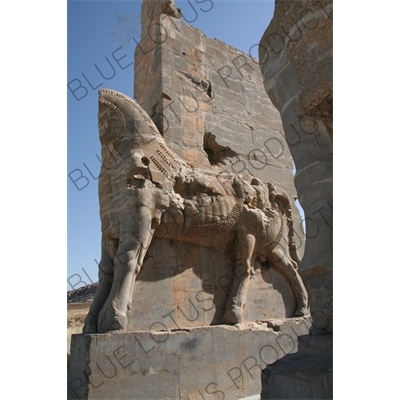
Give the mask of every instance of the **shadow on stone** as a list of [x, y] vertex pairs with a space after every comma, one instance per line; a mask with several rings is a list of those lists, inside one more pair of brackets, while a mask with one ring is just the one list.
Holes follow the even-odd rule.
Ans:
[[289, 354], [276, 362], [268, 366], [263, 370], [261, 378], [263, 387], [261, 395], [261, 399], [333, 399], [333, 348], [332, 350], [333, 339], [332, 335], [319, 335], [313, 336], [307, 335], [298, 338], [298, 352], [294, 354]]

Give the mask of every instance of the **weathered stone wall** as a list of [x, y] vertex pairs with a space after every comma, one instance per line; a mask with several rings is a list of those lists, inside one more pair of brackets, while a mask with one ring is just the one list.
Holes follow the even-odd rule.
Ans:
[[309, 293], [313, 325], [308, 336], [299, 341], [299, 350], [297, 354], [287, 356], [264, 369], [262, 376], [262, 399], [331, 399], [333, 395], [332, 378], [333, 362], [332, 358], [333, 302], [333, 244], [332, 217], [333, 203], [332, 194], [333, 176], [332, 172], [333, 128], [332, 47], [333, 5], [331, 0], [311, 1], [288, 1], [276, 0], [273, 19], [261, 39], [259, 48], [260, 62], [266, 91], [281, 114], [286, 138], [296, 167], [295, 181], [300, 203], [305, 211], [307, 239], [304, 257], [301, 264], [302, 275]]
[[[142, 7], [142, 38], [135, 51], [135, 79], [134, 96], [136, 100], [153, 119], [170, 148], [189, 163], [198, 166], [208, 166], [222, 163], [228, 171], [252, 175], [266, 181], [271, 181], [288, 192], [294, 204], [296, 196], [293, 180], [291, 156], [284, 139], [280, 115], [265, 92], [258, 61], [231, 46], [216, 39], [207, 38], [201, 31], [184, 23], [179, 19], [180, 15], [173, 3], [166, 1], [157, 2], [157, 8], [153, 7], [152, 1], [144, 1]], [[170, 328], [194, 326], [219, 323], [231, 282], [232, 266], [222, 253], [194, 245], [181, 244], [154, 239], [137, 280], [134, 290], [129, 329], [148, 329], [155, 318]], [[251, 281], [244, 317], [246, 321], [263, 320], [270, 318], [290, 316], [295, 306], [290, 287], [284, 277], [274, 268], [265, 269], [259, 265], [255, 279]], [[301, 258], [304, 251], [304, 244], [299, 211], [293, 206], [293, 217], [297, 240], [298, 252]], [[161, 294], [149, 298], [149, 291]]]
[[[226, 252], [184, 243], [154, 239], [144, 263], [143, 267], [136, 280], [128, 325], [128, 330], [172, 329], [221, 324], [233, 278], [233, 269], [232, 260], [226, 258]], [[247, 305], [244, 309], [244, 321], [263, 321], [275, 318], [291, 317], [296, 309], [296, 302], [287, 280], [281, 272], [274, 267], [266, 268], [260, 265], [254, 277], [250, 282], [250, 286], [247, 298]]]
[[263, 87], [262, 77], [257, 60], [221, 41], [208, 38], [199, 30], [186, 24], [178, 19], [164, 14], [154, 18], [152, 23], [147, 23], [149, 33], [143, 32], [141, 41], [135, 51], [135, 81], [134, 96], [138, 102], [153, 119], [163, 135], [169, 147], [188, 162], [199, 166], [219, 163], [225, 163], [231, 172], [246, 173], [275, 183], [286, 190], [292, 198], [296, 197], [293, 183], [291, 155], [286, 145], [279, 113], [272, 104]]
[[324, 332], [332, 332], [332, 261], [333, 245], [332, 228], [333, 190], [332, 155], [333, 150], [332, 117], [332, 2], [328, 0], [306, 3], [297, 1], [277, 1], [273, 18], [260, 42], [259, 53], [265, 88], [271, 99], [281, 114], [285, 134], [296, 168], [295, 183], [300, 203], [305, 211], [307, 239], [305, 253], [301, 265], [302, 274], [310, 295], [311, 310], [314, 314], [315, 328]]
[[296, 353], [287, 355], [263, 370], [261, 377], [263, 390], [262, 388], [261, 399], [284, 399], [307, 400], [316, 399], [320, 400], [333, 398], [333, 339], [332, 335], [305, 335], [298, 338], [298, 350]]
[[311, 323], [306, 317], [265, 323], [248, 323], [233, 327], [229, 326], [202, 327], [164, 332], [155, 330], [114, 334], [72, 335], [71, 363], [74, 367], [68, 371], [68, 399], [200, 399], [223, 398], [227, 400], [239, 399], [259, 393], [261, 389], [260, 369], [267, 364], [273, 363], [276, 359], [297, 351], [297, 337], [306, 334]]

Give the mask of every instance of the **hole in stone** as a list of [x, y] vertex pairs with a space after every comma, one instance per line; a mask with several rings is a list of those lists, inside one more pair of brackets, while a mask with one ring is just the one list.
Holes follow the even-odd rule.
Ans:
[[222, 164], [226, 164], [227, 160], [229, 165], [229, 160], [238, 156], [239, 154], [227, 147], [219, 145], [216, 141], [216, 137], [210, 132], [205, 132], [203, 140], [203, 148], [206, 153], [208, 158], [211, 165]]
[[141, 160], [144, 165], [147, 166], [151, 163], [150, 162], [148, 158], [147, 157], [143, 157]]
[[186, 55], [186, 53], [184, 52], [182, 52], [182, 55]]

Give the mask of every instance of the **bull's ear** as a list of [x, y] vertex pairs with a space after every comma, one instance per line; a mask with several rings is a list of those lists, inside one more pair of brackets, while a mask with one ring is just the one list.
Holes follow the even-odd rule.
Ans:
[[106, 145], [110, 143], [115, 142], [122, 136], [125, 131], [126, 127], [126, 122], [124, 117], [121, 111], [114, 104], [103, 97], [104, 96], [99, 95], [98, 125], [99, 131], [100, 140], [102, 145]]

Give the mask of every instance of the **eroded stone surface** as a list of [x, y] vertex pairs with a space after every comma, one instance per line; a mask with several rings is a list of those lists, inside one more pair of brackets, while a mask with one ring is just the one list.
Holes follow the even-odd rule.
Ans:
[[[231, 315], [224, 315], [232, 322], [293, 315], [289, 292], [293, 290], [296, 299], [295, 314], [305, 313], [307, 299], [293, 261], [299, 261], [292, 251], [294, 246], [302, 252], [299, 218], [296, 210], [286, 216], [290, 232], [277, 232], [272, 242], [280, 236], [289, 243], [290, 258], [273, 264], [289, 278], [276, 294], [277, 283], [273, 268], [265, 286], [262, 279], [249, 280], [249, 276], [236, 279], [238, 266], [234, 248], [237, 244], [230, 231], [244, 211], [255, 214], [238, 193], [242, 190], [235, 182], [237, 172], [264, 179], [267, 173], [269, 182], [282, 184], [289, 192], [290, 201], [294, 199], [289, 153], [283, 139], [279, 115], [261, 86], [262, 79], [256, 60], [221, 42], [207, 38], [203, 33], [179, 21], [180, 13], [172, 1], [146, 1], [142, 4], [142, 38], [135, 52], [135, 97], [144, 108], [139, 110], [140, 118], [123, 118], [124, 107], [101, 96], [99, 118], [103, 165], [99, 181], [99, 193], [103, 236], [100, 287], [87, 321], [86, 332], [144, 328], [152, 321], [148, 309], [157, 309], [167, 313], [181, 311], [187, 325], [220, 322], [224, 307], [230, 307]], [[191, 303], [201, 297], [203, 303], [206, 294], [210, 294], [213, 312], [200, 316]], [[131, 240], [129, 231], [147, 219], [153, 225], [160, 224], [154, 232], [134, 231], [135, 240]], [[159, 303], [162, 296], [140, 297], [135, 279], [150, 291], [165, 294], [165, 302]], [[256, 294], [257, 307], [244, 307], [248, 290]], [[247, 270], [256, 268], [256, 259], [248, 260], [243, 256]], [[267, 271], [261, 260], [257, 265], [261, 278]], [[239, 246], [239, 250], [263, 256], [264, 250], [250, 251]], [[146, 110], [163, 134], [163, 140], [147, 115]], [[265, 221], [264, 228], [266, 237], [273, 224]], [[184, 163], [203, 169], [196, 172], [185, 167]], [[141, 208], [140, 214], [129, 215], [129, 210]], [[165, 178], [172, 170], [175, 183]], [[261, 211], [267, 204], [252, 204]], [[134, 131], [137, 137], [133, 139], [125, 133]], [[116, 264], [119, 271], [127, 266], [127, 272], [115, 272]], [[117, 283], [113, 285], [112, 276], [118, 276]], [[136, 264], [126, 260], [138, 257]], [[151, 211], [147, 204], [158, 204]], [[258, 228], [253, 221], [250, 230]], [[254, 188], [251, 178], [248, 184]], [[158, 138], [152, 141], [153, 134]]]
[[218, 398], [237, 399], [261, 393], [260, 373], [262, 368], [283, 356], [297, 351], [297, 337], [307, 333], [311, 323], [306, 317], [272, 321], [268, 323], [243, 323], [233, 327], [225, 325], [206, 327], [189, 328], [184, 330], [135, 332], [113, 334], [79, 335], [72, 335], [71, 365], [68, 375], [68, 398], [106, 399], [119, 398], [162, 399], [182, 399], [209, 398], [213, 395]]
[[[232, 277], [232, 268], [224, 263], [223, 257], [217, 257], [214, 250], [188, 244], [178, 244], [171, 242], [169, 246], [183, 258], [177, 262], [164, 253], [164, 246], [160, 240], [155, 239], [149, 249], [148, 256], [137, 278], [133, 294], [132, 308], [129, 312], [128, 330], [149, 329], [156, 320], [171, 329], [218, 324], [222, 323], [222, 317], [225, 311]], [[260, 265], [256, 270], [253, 278], [250, 282], [247, 297], [247, 304], [244, 309], [243, 316], [244, 321], [263, 321], [279, 317], [290, 317], [294, 314], [296, 307], [296, 301], [284, 275], [277, 269], [273, 267], [266, 268]], [[202, 268], [197, 267], [200, 259], [204, 262]], [[153, 254], [158, 257], [158, 264], [154, 263]], [[152, 294], [149, 297], [149, 287]], [[157, 290], [150, 289], [157, 286]]]
[[332, 32], [333, 6], [331, 0], [324, 0], [307, 5], [303, 2], [295, 1], [277, 1], [273, 17], [259, 44], [260, 65], [263, 75], [265, 89], [276, 107], [280, 110], [285, 134], [296, 168], [295, 183], [300, 203], [304, 209], [306, 220], [307, 244], [301, 267], [305, 282], [310, 294], [310, 303], [317, 326], [325, 326], [320, 332], [332, 332], [332, 260], [333, 236], [332, 232], [333, 190], [333, 169], [332, 161], [333, 143], [332, 118], [333, 112], [332, 89]]
[[[142, 33], [141, 40], [135, 51], [135, 78], [134, 97], [156, 124], [169, 148], [190, 164], [207, 168], [219, 164], [230, 173], [244, 173], [272, 182], [285, 190], [293, 202], [297, 195], [293, 185], [291, 156], [283, 136], [283, 129], [279, 113], [274, 106], [263, 88], [262, 76], [257, 60], [219, 40], [206, 37], [203, 32], [184, 23], [176, 13], [165, 12], [161, 14], [153, 9], [152, 1], [144, 1], [142, 7]], [[150, 247], [133, 293], [134, 302], [130, 311], [139, 325], [130, 328], [148, 326], [149, 315], [140, 306], [146, 303], [155, 313], [156, 305], [145, 295], [146, 289], [162, 293], [161, 297], [165, 299], [166, 308], [161, 316], [171, 313], [184, 324], [185, 319], [179, 307], [192, 319], [197, 315], [189, 300], [197, 304], [193, 296], [212, 297], [216, 309], [199, 316], [198, 320], [219, 321], [221, 301], [226, 295], [219, 282], [225, 287], [228, 283], [226, 279], [226, 266], [220, 264], [221, 255], [195, 245], [184, 245], [185, 251], [197, 257], [182, 257], [187, 253], [178, 246], [161, 240], [156, 246]], [[245, 320], [252, 320], [289, 315], [292, 307], [283, 284], [278, 290], [283, 296], [281, 301], [275, 290], [276, 284], [273, 273], [265, 286], [261, 279], [251, 280], [249, 293], [259, 293], [253, 307], [246, 307], [243, 316]], [[305, 249], [299, 212], [294, 206], [292, 214], [296, 246], [300, 259]], [[175, 271], [186, 271], [175, 274], [171, 283], [171, 271], [165, 275], [157, 265], [169, 265]], [[165, 278], [154, 283], [155, 269]], [[171, 2], [165, 5], [160, 0], [157, 6], [171, 8]], [[187, 289], [189, 280], [193, 285], [193, 289]], [[192, 271], [186, 270], [185, 265], [191, 265]], [[154, 278], [149, 279], [140, 277], [150, 275]], [[211, 271], [207, 276], [201, 271]], [[214, 305], [208, 301], [206, 308]], [[190, 326], [194, 324], [190, 321], [185, 321]], [[169, 292], [172, 286], [174, 295]], [[203, 284], [198, 280], [201, 275]]]
[[[231, 172], [248, 174], [263, 180], [269, 180], [286, 191], [293, 200], [297, 195], [293, 184], [291, 155], [285, 142], [280, 114], [272, 103], [263, 87], [263, 80], [257, 59], [217, 39], [209, 38], [199, 30], [170, 15], [154, 15], [151, 21], [145, 22], [153, 28], [142, 33], [141, 41], [135, 50], [135, 78], [134, 97], [154, 121], [162, 134], [168, 147], [186, 161], [196, 166], [208, 166], [220, 163]], [[303, 247], [299, 213], [294, 209], [294, 221], [298, 235], [296, 239], [300, 254], [303, 254]], [[143, 7], [147, 7], [147, 1], [143, 1]]]
[[[215, 295], [213, 301], [222, 316], [216, 315], [212, 323], [232, 323], [243, 322], [244, 305], [253, 306], [247, 302], [247, 293], [257, 265], [267, 262], [283, 273], [296, 299], [296, 306], [293, 316], [302, 316], [308, 314], [308, 295], [297, 269], [299, 261], [296, 249], [290, 198], [284, 190], [251, 176], [231, 173], [219, 165], [207, 168], [193, 166], [183, 160], [165, 145], [165, 141], [148, 115], [136, 102], [121, 93], [102, 88], [99, 92], [99, 127], [103, 161], [99, 182], [100, 213], [102, 224], [102, 256], [99, 266], [99, 286], [87, 317], [84, 329], [85, 333], [123, 331], [132, 326], [133, 315], [129, 311], [136, 300], [132, 295], [136, 279], [143, 265], [153, 238], [162, 240], [164, 244], [151, 262], [160, 264], [160, 258], [165, 258], [162, 267], [170, 274], [175, 264], [196, 270], [196, 265], [207, 265], [207, 258], [211, 259], [215, 267], [209, 277], [221, 285], [220, 278], [224, 277], [229, 279], [227, 286], [222, 288], [225, 294], [214, 284]], [[183, 297], [193, 302], [187, 292], [199, 289], [199, 285], [188, 281], [180, 280], [186, 293]], [[181, 308], [183, 301], [173, 286], [170, 293]], [[203, 321], [197, 317], [185, 319], [202, 326]], [[137, 303], [141, 312], [148, 312], [146, 304]], [[206, 275], [196, 272], [204, 281], [202, 287], [206, 290]], [[183, 247], [184, 242], [203, 249]], [[156, 282], [163, 279], [162, 272], [156, 276]], [[224, 302], [223, 308], [217, 299], [222, 297]], [[215, 274], [216, 270], [223, 272], [225, 266], [225, 274]], [[174, 246], [165, 247], [172, 239]], [[170, 266], [167, 261], [171, 258], [175, 261]], [[112, 169], [107, 165], [113, 159]], [[150, 322], [154, 315], [150, 314]]]
[[309, 342], [299, 343], [299, 354], [286, 356], [263, 371], [263, 399], [328, 399], [333, 397], [332, 380], [332, 344], [333, 290], [332, 251], [333, 243], [332, 218], [333, 205], [332, 196], [333, 104], [332, 69], [333, 39], [332, 30], [332, 0], [325, 0], [316, 2], [282, 1], [276, 0], [273, 19], [261, 39], [259, 48], [260, 62], [265, 88], [274, 104], [281, 113], [286, 138], [296, 166], [295, 184], [298, 192], [300, 203], [305, 211], [307, 239], [305, 253], [301, 265], [304, 280], [309, 293], [313, 324], [310, 332], [318, 336], [309, 336]]
[[294, 354], [287, 355], [276, 363], [264, 369], [262, 373], [262, 388], [261, 399], [332, 399], [333, 387], [333, 340], [332, 335], [319, 335], [313, 336], [307, 335], [299, 338], [298, 343], [298, 351]]

